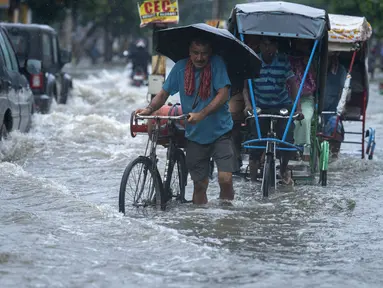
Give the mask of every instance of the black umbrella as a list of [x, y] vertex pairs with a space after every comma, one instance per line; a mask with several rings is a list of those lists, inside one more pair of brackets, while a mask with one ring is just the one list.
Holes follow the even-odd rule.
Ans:
[[156, 32], [157, 42], [156, 51], [161, 54], [169, 58], [175, 62], [189, 57], [189, 45], [194, 37], [203, 37], [210, 40], [213, 46], [213, 54], [220, 55], [224, 60], [227, 66], [228, 73], [231, 80], [240, 80], [255, 78], [259, 77], [259, 73], [261, 66], [261, 61], [257, 54], [250, 48], [239, 40], [227, 30], [213, 27], [203, 23], [200, 23], [191, 25], [160, 30]]

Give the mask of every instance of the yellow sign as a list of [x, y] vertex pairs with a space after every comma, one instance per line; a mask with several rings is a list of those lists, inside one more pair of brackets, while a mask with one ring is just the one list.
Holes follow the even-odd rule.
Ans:
[[[217, 20], [206, 20], [205, 23], [209, 25], [214, 27], [219, 28], [226, 29], [226, 22], [225, 20], [221, 20], [215, 19]], [[218, 27], [217, 26], [218, 23]]]
[[10, 4], [10, 0], [0, 0], [0, 8], [9, 8]]
[[143, 27], [151, 23], [173, 23], [177, 24], [179, 20], [178, 0], [145, 0], [138, 3], [138, 8], [141, 21], [140, 27]]

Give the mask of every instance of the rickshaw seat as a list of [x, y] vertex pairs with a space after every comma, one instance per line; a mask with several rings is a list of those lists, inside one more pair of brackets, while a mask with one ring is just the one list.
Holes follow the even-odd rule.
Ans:
[[348, 106], [353, 107], [362, 107], [364, 100], [364, 96], [363, 91], [361, 92], [357, 92], [352, 90], [351, 96], [349, 100], [348, 102], [347, 100], [347, 108]]
[[361, 70], [360, 69], [361, 65], [360, 64], [355, 66], [351, 74], [352, 78], [350, 88], [353, 93], [363, 93], [365, 88], [363, 84], [363, 75]]
[[346, 121], [359, 121], [363, 120], [361, 118], [362, 113], [361, 108], [356, 106], [347, 106], [345, 114], [343, 116], [343, 120]]

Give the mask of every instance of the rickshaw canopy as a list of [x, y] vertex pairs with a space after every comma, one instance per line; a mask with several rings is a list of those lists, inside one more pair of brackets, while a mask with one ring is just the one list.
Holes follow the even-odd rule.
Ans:
[[355, 48], [356, 43], [368, 41], [372, 34], [372, 28], [368, 21], [367, 21], [365, 17], [360, 17], [343, 15], [333, 14], [329, 14], [331, 29], [329, 32], [329, 51], [349, 51]]
[[320, 39], [325, 31], [331, 30], [327, 12], [323, 9], [319, 9], [304, 5], [280, 1], [276, 2], [260, 2], [241, 4], [237, 4], [232, 11], [229, 21], [229, 30], [233, 33], [234, 31], [245, 34], [263, 35], [298, 38], [315, 39]]

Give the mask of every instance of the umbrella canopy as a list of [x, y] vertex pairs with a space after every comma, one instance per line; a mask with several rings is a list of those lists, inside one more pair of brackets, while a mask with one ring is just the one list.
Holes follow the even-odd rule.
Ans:
[[169, 58], [175, 62], [189, 57], [189, 46], [194, 37], [203, 37], [210, 40], [213, 50], [213, 54], [220, 55], [226, 63], [229, 77], [232, 79], [250, 79], [259, 77], [259, 73], [261, 66], [261, 61], [257, 54], [250, 48], [235, 37], [227, 30], [213, 27], [203, 23], [196, 24], [156, 31], [157, 42], [156, 51], [161, 54]]

